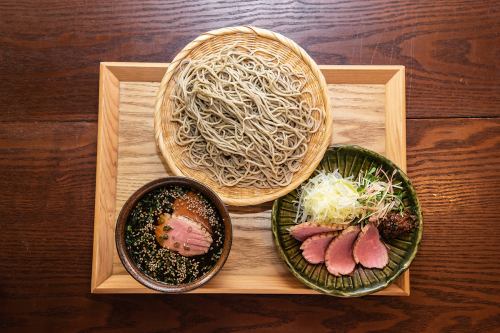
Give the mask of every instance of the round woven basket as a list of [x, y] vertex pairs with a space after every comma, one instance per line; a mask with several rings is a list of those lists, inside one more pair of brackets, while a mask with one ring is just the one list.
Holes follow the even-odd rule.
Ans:
[[[329, 101], [326, 82], [318, 66], [306, 52], [293, 41], [279, 34], [263, 29], [245, 26], [218, 29], [204, 33], [184, 47], [170, 64], [161, 82], [155, 107], [155, 137], [160, 150], [172, 173], [179, 176], [186, 176], [204, 183], [216, 192], [226, 204], [238, 206], [254, 205], [273, 200], [284, 195], [297, 187], [309, 177], [321, 160], [331, 141], [332, 125], [332, 115], [329, 108]], [[257, 48], [266, 50], [276, 56], [280, 61], [305, 74], [307, 82], [305, 88], [311, 92], [311, 96], [305, 93], [304, 97], [312, 105], [325, 111], [325, 118], [318, 131], [313, 134], [308, 145], [308, 150], [302, 161], [302, 168], [294, 174], [291, 182], [288, 186], [265, 189], [233, 186], [221, 186], [207, 171], [191, 169], [183, 163], [183, 154], [185, 148], [176, 144], [174, 138], [174, 134], [180, 125], [171, 122], [171, 114], [174, 104], [170, 97], [176, 83], [175, 78], [181, 62], [185, 59], [198, 59], [208, 53], [213, 53], [232, 43], [237, 43], [251, 49]]]

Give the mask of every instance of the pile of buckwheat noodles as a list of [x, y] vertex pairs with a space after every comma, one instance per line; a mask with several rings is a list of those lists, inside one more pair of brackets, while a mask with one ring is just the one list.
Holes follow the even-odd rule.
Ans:
[[236, 45], [229, 45], [217, 53], [207, 55], [197, 60], [185, 60], [181, 63], [172, 97], [175, 104], [172, 120], [180, 125], [175, 136], [175, 143], [185, 148], [183, 162], [187, 167], [199, 170], [208, 170], [220, 185], [265, 188], [285, 186], [290, 183], [294, 173], [299, 170], [311, 136], [317, 131], [324, 118], [323, 110], [311, 106], [305, 99], [305, 95], [311, 93], [303, 89], [306, 83], [305, 74], [296, 72], [288, 65], [279, 62], [277, 58], [263, 50], [252, 50]]

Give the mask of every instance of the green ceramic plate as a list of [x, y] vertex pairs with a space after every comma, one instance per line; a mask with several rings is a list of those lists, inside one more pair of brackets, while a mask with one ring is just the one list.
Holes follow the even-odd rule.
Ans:
[[330, 295], [345, 297], [352, 297], [366, 295], [380, 290], [386, 287], [408, 268], [415, 255], [422, 236], [423, 223], [422, 216], [416, 193], [407, 176], [392, 162], [379, 154], [357, 146], [335, 146], [327, 150], [320, 164], [311, 177], [315, 176], [319, 170], [333, 171], [337, 168], [343, 176], [352, 176], [357, 177], [360, 172], [381, 166], [389, 175], [396, 169], [395, 180], [401, 182], [403, 189], [403, 200], [406, 206], [412, 209], [418, 220], [418, 227], [411, 233], [386, 243], [389, 247], [389, 264], [383, 269], [367, 269], [358, 265], [352, 275], [339, 277], [329, 274], [324, 264], [313, 265], [308, 263], [303, 257], [299, 248], [301, 243], [289, 235], [288, 228], [294, 225], [294, 221], [297, 211], [295, 204], [298, 198], [298, 191], [295, 190], [274, 202], [272, 213], [272, 230], [277, 249], [294, 276], [306, 285], [314, 289]]

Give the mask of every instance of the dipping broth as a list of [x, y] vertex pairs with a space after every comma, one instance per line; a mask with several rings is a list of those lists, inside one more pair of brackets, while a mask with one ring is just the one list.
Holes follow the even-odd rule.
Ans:
[[[207, 198], [200, 193], [184, 186], [164, 186], [145, 194], [136, 204], [127, 220], [125, 235], [126, 248], [131, 258], [143, 273], [156, 280], [167, 284], [176, 285], [190, 283], [200, 278], [213, 268], [221, 256], [224, 243], [224, 224], [221, 217], [216, 208]], [[206, 253], [192, 256], [186, 256], [179, 254], [179, 248], [190, 250], [189, 246], [185, 244], [174, 242], [175, 247], [167, 248], [158, 236], [158, 229], [169, 231], [170, 227], [163, 228], [164, 218], [173, 214], [189, 217], [193, 214], [202, 214], [204, 220], [208, 221], [212, 241]], [[178, 209], [179, 205], [174, 204], [176, 200], [191, 203], [187, 205], [182, 205], [182, 209]], [[165, 235], [165, 240], [169, 237]]]

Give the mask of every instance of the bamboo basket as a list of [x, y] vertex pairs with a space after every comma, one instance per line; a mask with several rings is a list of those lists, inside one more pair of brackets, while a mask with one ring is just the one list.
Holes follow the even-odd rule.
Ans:
[[[263, 29], [245, 26], [218, 29], [203, 34], [185, 46], [170, 64], [161, 82], [156, 102], [154, 119], [156, 140], [159, 148], [168, 166], [175, 175], [190, 177], [205, 184], [216, 192], [227, 205], [241, 206], [254, 205], [273, 200], [282, 196], [293, 190], [309, 177], [321, 160], [331, 141], [332, 125], [332, 115], [329, 108], [329, 100], [326, 81], [314, 60], [299, 46], [291, 40], [279, 34]], [[170, 121], [171, 111], [174, 105], [170, 97], [175, 85], [175, 77], [181, 62], [186, 58], [197, 59], [208, 53], [217, 52], [222, 47], [232, 43], [237, 43], [251, 49], [258, 48], [266, 50], [276, 56], [279, 61], [289, 64], [292, 68], [305, 73], [307, 82], [305, 88], [311, 92], [311, 96], [305, 93], [304, 98], [313, 105], [325, 111], [325, 117], [318, 131], [312, 135], [307, 152], [302, 161], [302, 168], [294, 174], [291, 182], [288, 186], [262, 189], [253, 187], [221, 186], [207, 171], [188, 168], [183, 162], [184, 147], [176, 145], [173, 134], [177, 131], [178, 125]]]

